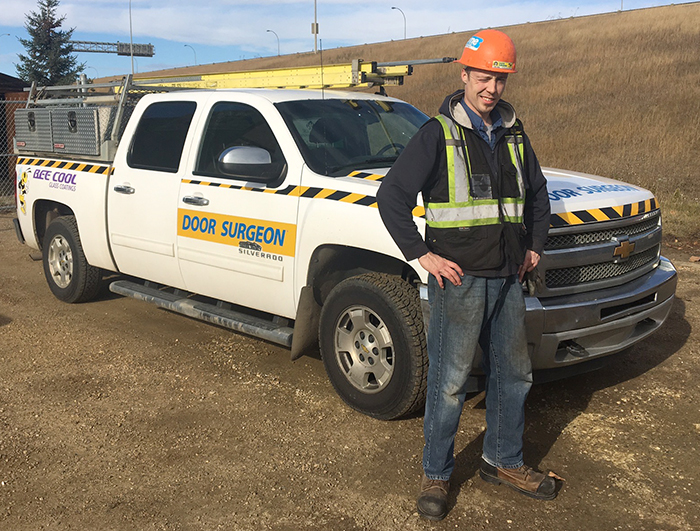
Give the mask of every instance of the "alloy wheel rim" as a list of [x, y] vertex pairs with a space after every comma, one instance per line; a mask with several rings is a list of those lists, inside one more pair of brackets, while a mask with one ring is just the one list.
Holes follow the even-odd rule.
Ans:
[[377, 314], [366, 306], [353, 306], [343, 311], [336, 322], [335, 333], [335, 348], [336, 360], [341, 371], [350, 384], [357, 389], [365, 393], [371, 394], [379, 392], [387, 386], [393, 375], [395, 367], [394, 345], [387, 326]]
[[60, 288], [65, 289], [70, 285], [73, 274], [73, 263], [72, 250], [67, 240], [62, 235], [57, 235], [52, 240], [49, 246], [48, 253], [48, 263], [51, 277], [56, 285]]

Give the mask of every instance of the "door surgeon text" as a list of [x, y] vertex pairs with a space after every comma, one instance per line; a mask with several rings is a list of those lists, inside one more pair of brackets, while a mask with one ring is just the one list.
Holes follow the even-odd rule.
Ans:
[[246, 248], [287, 256], [294, 256], [296, 236], [296, 225], [249, 218], [242, 218], [213, 213], [204, 213], [190, 210], [178, 209], [178, 232], [179, 236]]

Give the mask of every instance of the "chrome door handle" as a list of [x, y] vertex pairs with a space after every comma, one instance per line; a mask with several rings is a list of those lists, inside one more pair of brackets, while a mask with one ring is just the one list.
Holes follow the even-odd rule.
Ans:
[[201, 206], [205, 206], [209, 204], [209, 200], [203, 197], [195, 196], [184, 196], [182, 199], [183, 202], [190, 205]]
[[113, 187], [114, 191], [118, 193], [130, 195], [135, 193], [135, 189], [133, 187], [126, 185], [117, 185]]

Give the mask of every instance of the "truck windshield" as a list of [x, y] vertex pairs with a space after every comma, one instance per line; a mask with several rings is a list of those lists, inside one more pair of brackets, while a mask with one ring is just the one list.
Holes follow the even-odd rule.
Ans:
[[387, 167], [391, 166], [410, 139], [429, 117], [407, 103], [382, 100], [351, 100], [329, 99], [282, 102], [275, 104], [291, 131], [308, 166], [316, 173], [331, 176], [342, 176], [356, 170]]

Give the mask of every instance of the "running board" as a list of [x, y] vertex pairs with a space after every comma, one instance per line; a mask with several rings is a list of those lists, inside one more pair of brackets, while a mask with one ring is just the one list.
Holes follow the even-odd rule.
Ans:
[[215, 305], [187, 298], [188, 293], [177, 290], [173, 292], [167, 291], [125, 280], [111, 282], [109, 289], [114, 293], [144, 301], [154, 304], [159, 307], [185, 315], [189, 317], [208, 322], [239, 332], [275, 343], [290, 348], [292, 344], [293, 329], [287, 326], [282, 326], [265, 319]]

